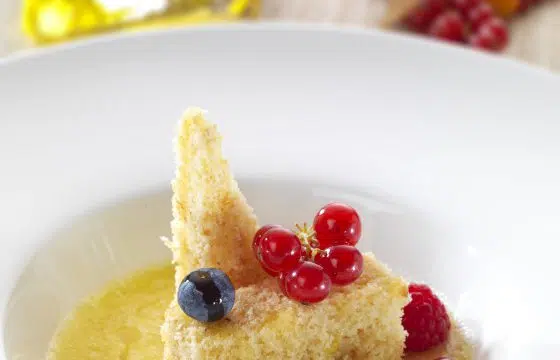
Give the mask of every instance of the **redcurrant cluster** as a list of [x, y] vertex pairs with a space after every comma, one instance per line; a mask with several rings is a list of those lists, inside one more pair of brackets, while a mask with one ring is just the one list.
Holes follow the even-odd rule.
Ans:
[[483, 0], [421, 0], [420, 4], [404, 18], [404, 23], [407, 28], [418, 33], [426, 34], [435, 38], [458, 43], [465, 43], [475, 48], [492, 51], [500, 51], [504, 49], [509, 39], [508, 27], [504, 20], [497, 16], [491, 6]]
[[266, 225], [260, 228], [255, 235], [252, 246], [256, 257], [264, 270], [271, 275], [278, 278], [280, 289], [287, 297], [303, 303], [314, 303], [324, 300], [328, 295], [333, 285], [347, 285], [353, 282], [361, 275], [363, 268], [363, 257], [359, 250], [355, 247], [361, 235], [361, 221], [355, 209], [347, 205], [339, 203], [330, 203], [321, 208], [315, 216], [311, 229], [305, 224], [296, 226], [297, 230], [292, 231], [279, 225]]

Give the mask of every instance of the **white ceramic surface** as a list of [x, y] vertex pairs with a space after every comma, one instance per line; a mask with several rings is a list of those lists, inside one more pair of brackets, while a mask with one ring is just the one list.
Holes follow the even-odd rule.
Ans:
[[475, 330], [490, 351], [490, 359], [554, 359], [560, 351], [556, 305], [560, 293], [557, 285], [560, 224], [560, 131], [560, 77], [521, 64], [431, 42], [380, 33], [278, 25], [238, 25], [104, 39], [34, 55], [0, 61], [0, 240], [0, 307], [3, 320], [0, 359], [7, 350], [11, 360], [35, 360], [56, 325], [77, 300], [112, 277], [168, 257], [156, 236], [168, 234], [169, 181], [173, 174], [171, 140], [176, 120], [187, 105], [204, 106], [224, 134], [226, 153], [263, 221], [294, 222], [326, 199], [337, 198], [351, 202], [366, 212], [367, 232], [361, 248], [374, 250], [400, 274], [429, 282], [444, 293], [452, 309]]

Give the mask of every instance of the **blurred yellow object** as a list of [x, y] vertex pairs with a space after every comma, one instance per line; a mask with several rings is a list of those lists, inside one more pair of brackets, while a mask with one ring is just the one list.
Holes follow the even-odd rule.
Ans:
[[142, 28], [165, 27], [228, 21], [232, 21], [243, 18], [253, 18], [258, 16], [260, 8], [260, 0], [232, 0], [228, 1], [210, 0], [24, 0], [22, 23], [24, 33], [37, 44], [44, 44], [68, 40], [73, 38], [111, 31], [128, 31]]

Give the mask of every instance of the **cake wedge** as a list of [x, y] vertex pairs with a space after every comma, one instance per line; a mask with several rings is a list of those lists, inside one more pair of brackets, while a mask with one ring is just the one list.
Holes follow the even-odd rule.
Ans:
[[269, 276], [261, 269], [253, 255], [251, 247], [252, 238], [257, 229], [256, 218], [239, 189], [222, 154], [220, 137], [215, 126], [208, 124], [201, 109], [189, 109], [181, 121], [176, 141], [177, 165], [176, 177], [173, 183], [173, 239], [167, 243], [172, 250], [177, 286], [185, 275], [199, 267], [217, 267], [228, 274], [236, 288], [234, 309], [223, 319], [214, 323], [200, 323], [184, 314], [175, 300], [169, 305], [161, 331], [164, 348], [164, 360], [249, 359], [378, 359], [397, 360], [402, 358], [405, 335], [401, 322], [402, 310], [408, 300], [407, 285], [403, 279], [394, 275], [371, 254], [364, 254], [364, 271], [360, 278], [351, 285], [333, 288], [328, 298], [318, 304], [306, 305], [290, 300], [280, 292], [276, 279]]
[[173, 217], [171, 225], [173, 236], [172, 240], [167, 242], [167, 246], [172, 250], [176, 285], [191, 271], [204, 266], [219, 268], [228, 274], [236, 287], [257, 282], [264, 277], [264, 273], [259, 270], [257, 261], [249, 251], [252, 236], [257, 231], [257, 221], [252, 209], [247, 203], [236, 182], [222, 153], [221, 146], [221, 137], [215, 126], [204, 120], [204, 110], [197, 108], [189, 108], [178, 125], [178, 133], [175, 139], [176, 167], [176, 177], [172, 183], [173, 193], [172, 203]]

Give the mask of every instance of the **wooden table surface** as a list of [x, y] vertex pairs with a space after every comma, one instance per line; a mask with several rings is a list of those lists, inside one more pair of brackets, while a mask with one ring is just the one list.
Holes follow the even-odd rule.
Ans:
[[[559, 72], [560, 72], [560, 0], [547, 0], [549, 1], [530, 10], [528, 14], [513, 21], [511, 29], [511, 43], [505, 55]], [[385, 10], [386, 0], [263, 0], [263, 19], [343, 24], [368, 27], [376, 27]], [[20, 34], [18, 25], [20, 4], [22, 0], [0, 0], [0, 56], [13, 52], [25, 47], [25, 43]]]

